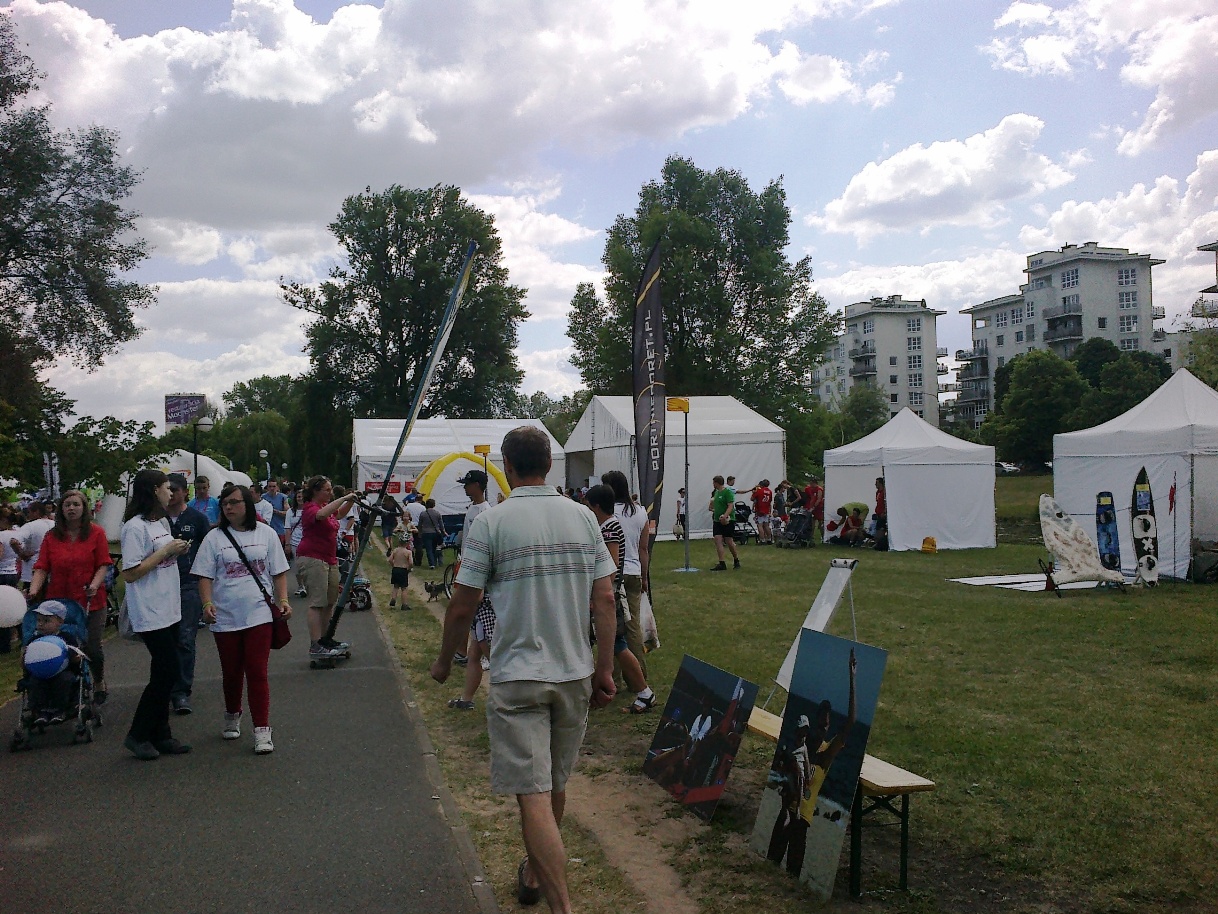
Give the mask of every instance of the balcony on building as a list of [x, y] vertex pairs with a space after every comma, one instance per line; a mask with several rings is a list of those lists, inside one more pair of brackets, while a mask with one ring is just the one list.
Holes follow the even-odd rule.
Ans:
[[1193, 303], [1190, 312], [1190, 316], [1196, 318], [1218, 318], [1218, 300], [1200, 298]]
[[971, 385], [962, 387], [958, 399], [961, 403], [978, 402], [988, 402], [989, 396], [989, 385]]
[[978, 378], [988, 378], [990, 374], [989, 370], [984, 362], [971, 362], [956, 371], [956, 381], [972, 381]]
[[852, 378], [859, 377], [873, 376], [877, 374], [876, 366], [874, 362], [863, 362], [863, 363], [850, 367], [849, 374]]
[[1082, 313], [1082, 307], [1081, 303], [1052, 306], [1042, 309], [1041, 316], [1047, 320], [1052, 320], [1071, 315], [1077, 315]]
[[1166, 310], [1165, 306], [1152, 306], [1151, 313], [1152, 320], [1166, 320]]
[[1060, 342], [1068, 340], [1079, 340], [1083, 339], [1083, 331], [1081, 322], [1068, 322], [1060, 326], [1045, 330], [1042, 338], [1043, 342], [1048, 343]]
[[1166, 341], [1167, 337], [1167, 331], [1162, 329], [1154, 329], [1152, 332], [1152, 342], [1158, 343]]
[[956, 382], [941, 382], [938, 386], [938, 390], [940, 394], [951, 393], [959, 393], [962, 388], [960, 383]]
[[849, 358], [853, 360], [865, 359], [876, 354], [875, 345], [873, 341], [867, 341], [856, 347], [852, 348], [848, 352]]
[[939, 362], [936, 366], [936, 373], [939, 375], [945, 375], [949, 373], [950, 369], [946, 364]]
[[988, 347], [984, 345], [976, 345], [973, 349], [967, 350], [957, 350], [956, 355], [956, 360], [961, 362], [970, 361], [984, 360], [988, 359]]
[[949, 356], [949, 352], [947, 347], [937, 347], [936, 352], [936, 358], [945, 358]]

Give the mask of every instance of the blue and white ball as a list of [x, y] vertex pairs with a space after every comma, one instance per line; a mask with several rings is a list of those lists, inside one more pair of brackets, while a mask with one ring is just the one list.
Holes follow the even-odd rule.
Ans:
[[25, 666], [32, 675], [41, 680], [49, 680], [56, 676], [66, 668], [69, 662], [69, 652], [66, 644], [60, 637], [53, 635], [46, 635], [35, 639], [28, 645], [25, 655]]

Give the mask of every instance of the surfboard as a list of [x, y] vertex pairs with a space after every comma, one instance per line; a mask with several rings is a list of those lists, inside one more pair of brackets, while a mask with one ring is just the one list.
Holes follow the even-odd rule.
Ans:
[[1055, 561], [1050, 580], [1055, 584], [1063, 584], [1081, 581], [1091, 581], [1120, 584], [1125, 582], [1120, 571], [1106, 568], [1100, 563], [1097, 548], [1084, 528], [1059, 506], [1051, 496], [1042, 493], [1039, 503], [1039, 513], [1044, 544]]
[[1139, 581], [1148, 586], [1155, 586], [1158, 581], [1158, 539], [1153, 496], [1146, 467], [1142, 467], [1135, 481], [1131, 505], [1131, 524], [1137, 567], [1135, 583]]
[[1111, 492], [1100, 492], [1097, 496], [1096, 518], [1097, 538], [1097, 545], [1101, 564], [1107, 569], [1120, 571], [1121, 566], [1118, 527], [1114, 499]]

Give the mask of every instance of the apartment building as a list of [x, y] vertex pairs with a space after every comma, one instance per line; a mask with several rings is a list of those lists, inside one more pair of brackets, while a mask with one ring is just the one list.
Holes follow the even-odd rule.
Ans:
[[846, 331], [825, 354], [825, 359], [813, 373], [812, 385], [816, 394], [827, 407], [835, 410], [856, 383], [872, 383], [886, 393], [893, 416], [906, 406], [933, 425], [939, 423], [938, 377], [949, 370], [937, 360], [947, 356], [947, 351], [937, 346], [937, 317], [947, 312], [930, 309], [925, 300], [905, 300], [900, 294], [847, 305], [844, 314]]
[[993, 408], [993, 373], [1015, 355], [1038, 349], [1049, 349], [1067, 359], [1086, 338], [1103, 337], [1125, 351], [1158, 351], [1170, 346], [1166, 331], [1153, 328], [1153, 322], [1165, 319], [1165, 309], [1153, 306], [1151, 270], [1165, 261], [1124, 249], [1101, 247], [1092, 241], [1081, 246], [1068, 244], [1059, 249], [1027, 256], [1026, 279], [1018, 294], [1005, 295], [962, 310], [972, 321], [972, 349], [958, 351], [959, 414], [978, 425]]

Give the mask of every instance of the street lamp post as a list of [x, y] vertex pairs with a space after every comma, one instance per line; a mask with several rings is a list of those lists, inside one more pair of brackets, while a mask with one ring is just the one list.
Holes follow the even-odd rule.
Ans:
[[268, 452], [265, 448], [259, 451], [259, 457], [265, 461], [266, 471], [266, 477], [265, 481], [269, 483], [271, 476], [271, 471]]
[[193, 475], [191, 481], [193, 485], [198, 476], [198, 434], [200, 430], [205, 432], [211, 430], [214, 426], [214, 420], [208, 416], [204, 415], [196, 417], [192, 424], [193, 432], [193, 441], [192, 445], [193, 457]]

